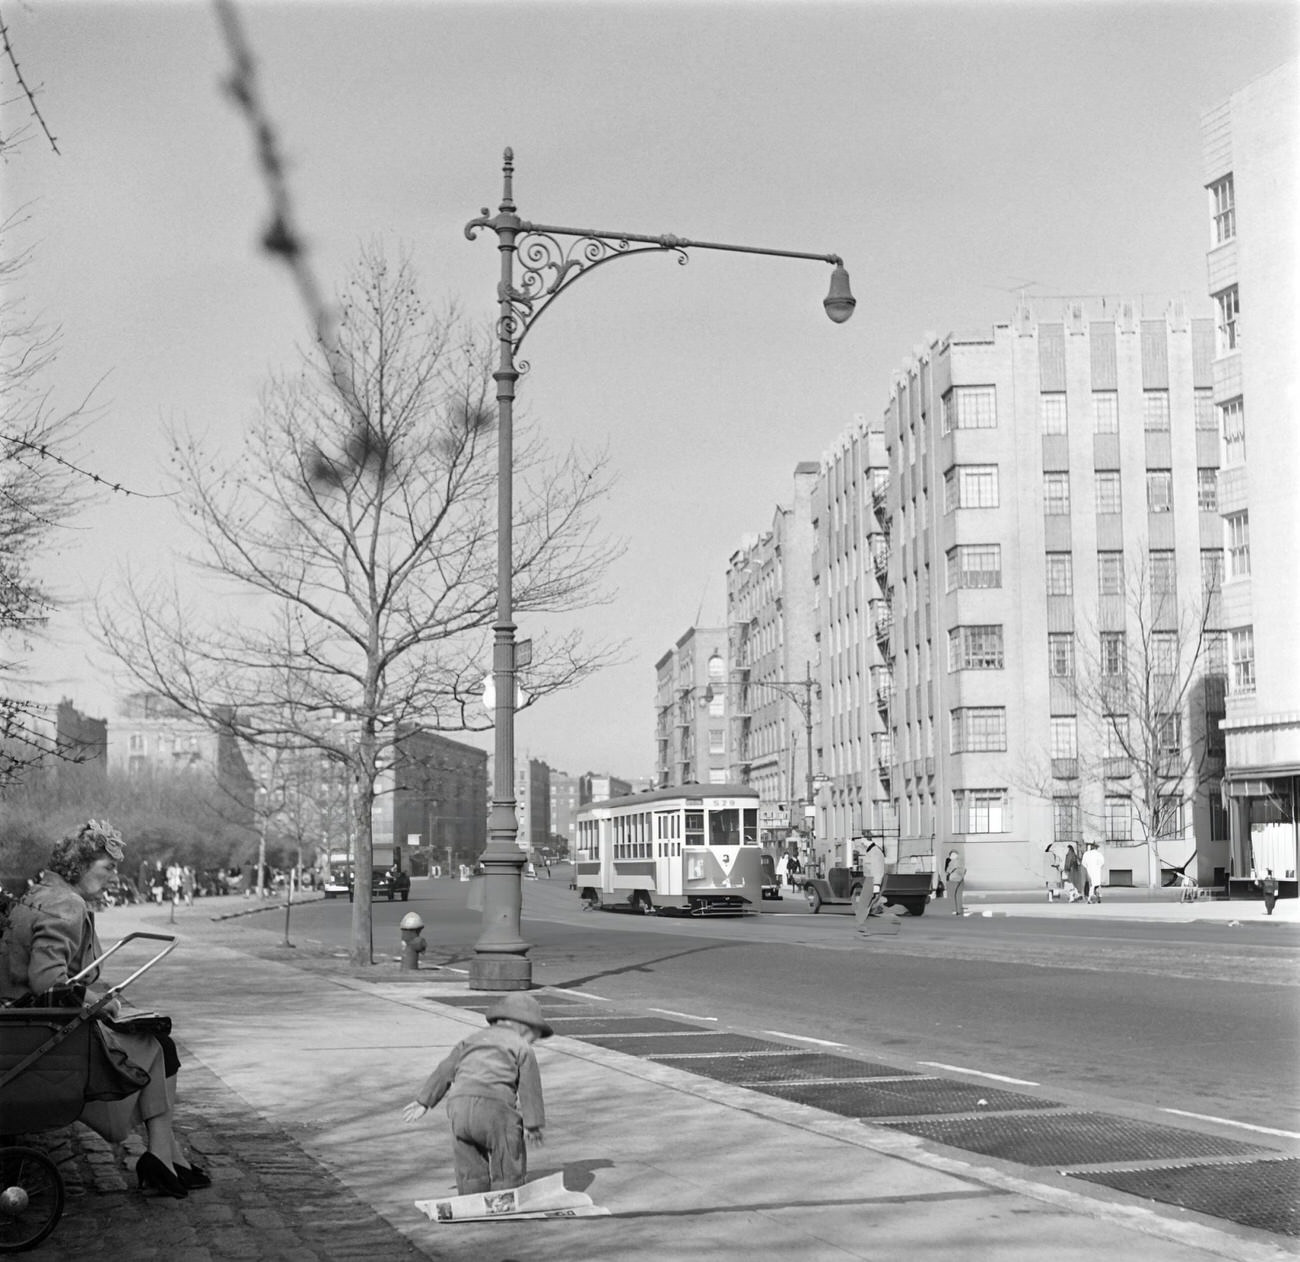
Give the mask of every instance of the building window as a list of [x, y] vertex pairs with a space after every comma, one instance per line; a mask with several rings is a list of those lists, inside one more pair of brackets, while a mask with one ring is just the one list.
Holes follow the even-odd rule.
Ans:
[[1182, 715], [1177, 712], [1156, 714], [1156, 724], [1158, 747], [1162, 760], [1174, 760], [1180, 757], [1182, 752]]
[[1193, 396], [1195, 429], [1203, 431], [1217, 430], [1217, 422], [1211, 389], [1196, 389]]
[[1116, 392], [1094, 392], [1092, 396], [1096, 433], [1118, 433], [1119, 426], [1118, 407], [1118, 396]]
[[951, 749], [952, 753], [1006, 751], [1006, 712], [1004, 707], [970, 707], [951, 710]]
[[1046, 573], [1047, 595], [1068, 596], [1073, 593], [1072, 572], [1072, 554], [1067, 553], [1048, 553], [1046, 557], [1047, 569]]
[[959, 588], [1001, 588], [1000, 544], [986, 545], [960, 545], [949, 550], [946, 555], [947, 591]]
[[1238, 287], [1233, 285], [1213, 295], [1216, 306], [1217, 315], [1218, 353], [1222, 355], [1239, 348], [1240, 326]]
[[1171, 677], [1175, 674], [1179, 656], [1177, 631], [1152, 631], [1150, 638], [1150, 672], [1157, 676]]
[[996, 465], [968, 465], [954, 467], [945, 474], [945, 513], [960, 508], [979, 508], [998, 507], [998, 469]]
[[1176, 556], [1172, 550], [1152, 550], [1149, 554], [1150, 582], [1152, 595], [1171, 595], [1176, 593]]
[[1077, 758], [1077, 719], [1073, 716], [1057, 716], [1050, 719], [1050, 756], [1054, 763], [1061, 760], [1073, 760]]
[[1101, 674], [1106, 677], [1114, 678], [1123, 676], [1126, 666], [1126, 638], [1124, 632], [1102, 632], [1100, 636], [1100, 658]]
[[1217, 468], [1198, 468], [1198, 507], [1201, 511], [1217, 513], [1218, 509], [1217, 482], [1218, 474]]
[[1104, 801], [1104, 813], [1103, 824], [1106, 842], [1126, 843], [1131, 840], [1131, 803], [1127, 797], [1108, 797]]
[[1067, 434], [1067, 402], [1065, 393], [1046, 393], [1041, 396], [1041, 414], [1044, 434]]
[[1153, 831], [1158, 837], [1174, 837], [1181, 836], [1184, 830], [1183, 819], [1183, 798], [1176, 793], [1158, 796], [1157, 817]]
[[708, 698], [708, 716], [713, 717], [724, 717], [726, 712], [726, 699], [724, 690], [720, 689], [713, 692], [713, 695]]
[[1082, 837], [1079, 802], [1077, 796], [1053, 797], [1054, 825], [1054, 841], [1058, 843], [1079, 843]]
[[1222, 549], [1201, 549], [1201, 571], [1202, 587], [1205, 593], [1209, 594], [1219, 590], [1222, 585], [1224, 556]]
[[1233, 174], [1229, 174], [1209, 186], [1212, 220], [1212, 244], [1217, 246], [1235, 238], [1235, 196]]
[[1121, 479], [1119, 470], [1102, 470], [1096, 472], [1096, 511], [1100, 514], [1119, 513], [1121, 509]]
[[998, 788], [953, 789], [953, 832], [961, 834], [981, 834], [1002, 833], [1007, 830], [1009, 810], [1006, 790]]
[[1167, 469], [1150, 469], [1146, 473], [1148, 511], [1152, 513], [1172, 512], [1172, 471]]
[[1044, 474], [1044, 502], [1046, 515], [1068, 515], [1070, 508], [1069, 481], [1068, 472], [1050, 472]]
[[1233, 579], [1247, 577], [1251, 572], [1248, 510], [1224, 516], [1224, 524], [1228, 557], [1228, 576]]
[[1144, 391], [1143, 402], [1144, 428], [1148, 431], [1168, 431], [1170, 426], [1169, 394], [1167, 390]]
[[1003, 629], [1001, 624], [991, 625], [977, 625], [952, 628], [949, 632], [949, 672], [964, 670], [999, 670], [1003, 668]]
[[132, 733], [129, 738], [129, 752], [133, 754], [142, 754], [146, 752], [145, 739], [143, 735], [136, 733]]
[[1105, 741], [1103, 775], [1109, 778], [1123, 778], [1130, 775], [1129, 718], [1127, 714], [1110, 713], [1104, 716], [1105, 730]]
[[1074, 645], [1072, 632], [1055, 632], [1048, 635], [1049, 660], [1049, 675], [1054, 678], [1072, 678], [1074, 673]]
[[995, 428], [997, 424], [995, 386], [961, 386], [954, 388], [942, 398], [942, 431], [944, 435], [955, 429], [970, 429]]
[[1104, 596], [1122, 595], [1124, 590], [1123, 569], [1123, 553], [1115, 551], [1098, 552], [1099, 595]]
[[725, 729], [715, 728], [709, 728], [709, 753], [716, 754], [724, 753], [726, 748]]
[[1225, 468], [1238, 467], [1245, 464], [1245, 429], [1243, 400], [1240, 395], [1219, 405], [1220, 429], [1222, 440], [1222, 463]]
[[1255, 692], [1255, 671], [1253, 641], [1253, 625], [1232, 630], [1229, 637], [1230, 643], [1231, 690], [1233, 694], [1250, 694]]

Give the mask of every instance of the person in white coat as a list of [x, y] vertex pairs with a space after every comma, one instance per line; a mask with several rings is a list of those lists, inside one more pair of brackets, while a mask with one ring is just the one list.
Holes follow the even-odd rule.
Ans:
[[1106, 863], [1104, 854], [1096, 843], [1091, 843], [1082, 858], [1082, 865], [1085, 876], [1085, 898], [1087, 902], [1099, 903], [1101, 899], [1101, 888], [1106, 879]]

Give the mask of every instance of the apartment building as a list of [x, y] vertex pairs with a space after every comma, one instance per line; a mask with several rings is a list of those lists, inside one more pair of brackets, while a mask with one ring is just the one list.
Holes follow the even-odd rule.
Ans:
[[569, 846], [569, 854], [576, 853], [576, 812], [580, 804], [579, 787], [579, 778], [553, 768], [550, 779], [550, 832], [565, 839]]
[[[778, 839], [790, 831], [809, 832], [813, 827], [813, 778], [818, 774], [819, 688], [815, 675], [818, 649], [813, 570], [815, 537], [813, 509], [821, 472], [818, 463], [801, 462], [794, 470], [790, 504], [776, 507], [770, 528], [761, 535], [748, 537], [730, 558], [726, 576], [728, 632], [726, 698], [729, 731], [727, 780], [752, 785], [761, 795], [760, 826], [770, 839]], [[711, 730], [710, 741], [718, 744], [717, 731]]]
[[1300, 326], [1297, 310], [1298, 128], [1300, 97], [1294, 60], [1249, 84], [1202, 117], [1202, 134], [1209, 234], [1208, 288], [1217, 312], [1212, 394], [1223, 446], [1217, 493], [1227, 562], [1222, 593], [1229, 682], [1223, 733], [1226, 739], [1225, 799], [1229, 817], [1231, 881], [1243, 893], [1271, 868], [1286, 894], [1296, 894], [1300, 797], [1300, 656], [1295, 645], [1300, 612], [1297, 558], [1300, 554], [1300, 517], [1295, 493], [1300, 450], [1296, 357]]
[[391, 803], [393, 858], [414, 875], [427, 875], [434, 865], [450, 873], [461, 863], [473, 863], [487, 844], [487, 753], [479, 748], [453, 740], [441, 734], [412, 726], [403, 728], [394, 750]]
[[1152, 885], [1179, 868], [1208, 883], [1226, 865], [1227, 843], [1219, 792], [1223, 749], [1215, 744], [1223, 703], [1218, 591], [1223, 557], [1217, 498], [1219, 448], [1212, 397], [1213, 320], [1190, 317], [1184, 305], [1094, 300], [1040, 313], [1022, 301], [1011, 320], [984, 334], [931, 341], [897, 373], [884, 423], [889, 480], [876, 544], [888, 558], [881, 615], [892, 622], [892, 668], [880, 677], [893, 766], [888, 783], [898, 821], [900, 853], [964, 851], [971, 885], [1040, 888], [1048, 875], [1048, 847], [1103, 843], [1113, 884]]
[[813, 611], [815, 615], [819, 671], [819, 768], [825, 782], [818, 796], [817, 835], [839, 863], [851, 862], [855, 842], [869, 833], [885, 841], [891, 862], [898, 862], [894, 844], [897, 833], [892, 794], [893, 762], [887, 718], [892, 696], [892, 678], [889, 667], [893, 625], [892, 605], [888, 597], [889, 536], [884, 524], [887, 517], [889, 480], [883, 421], [858, 415], [823, 456], [814, 501]]
[[108, 769], [142, 777], [180, 773], [205, 776], [205, 781], [220, 787], [231, 804], [231, 816], [238, 823], [252, 823], [255, 782], [237, 739], [227, 731], [216, 731], [194, 719], [156, 693], [140, 692], [126, 695], [104, 729], [104, 746]]
[[690, 627], [656, 663], [656, 785], [661, 786], [691, 783], [728, 783], [730, 778], [728, 633], [725, 627]]
[[515, 782], [516, 817], [518, 822], [517, 843], [526, 854], [532, 854], [548, 845], [551, 828], [550, 805], [551, 801], [550, 766], [543, 761], [524, 754], [516, 761]]

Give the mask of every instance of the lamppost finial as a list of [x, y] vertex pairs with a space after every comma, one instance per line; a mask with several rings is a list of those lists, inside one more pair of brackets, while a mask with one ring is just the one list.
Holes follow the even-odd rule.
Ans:
[[503, 156], [503, 199], [499, 209], [503, 212], [513, 212], [515, 208], [512, 189], [513, 171], [513, 151], [512, 147], [506, 147]]

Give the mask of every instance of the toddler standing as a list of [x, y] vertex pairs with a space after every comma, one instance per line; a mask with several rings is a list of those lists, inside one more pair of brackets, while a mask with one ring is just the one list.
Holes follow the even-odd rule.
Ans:
[[521, 992], [510, 992], [485, 1014], [489, 1025], [459, 1043], [437, 1067], [402, 1114], [405, 1121], [414, 1123], [446, 1095], [448, 1117], [452, 1133], [458, 1193], [462, 1195], [516, 1188], [525, 1182], [527, 1165], [525, 1137], [539, 1145], [543, 1140], [544, 1110], [540, 1074], [531, 1043], [554, 1033], [535, 998]]

